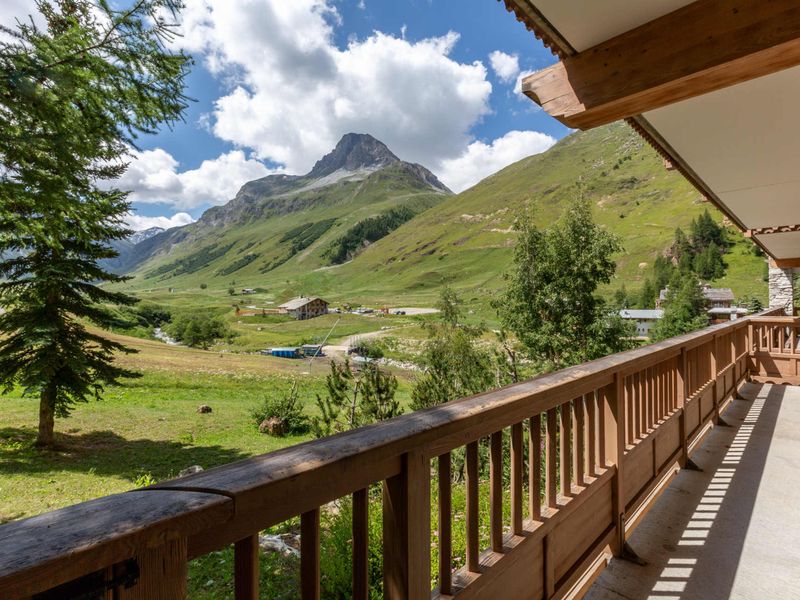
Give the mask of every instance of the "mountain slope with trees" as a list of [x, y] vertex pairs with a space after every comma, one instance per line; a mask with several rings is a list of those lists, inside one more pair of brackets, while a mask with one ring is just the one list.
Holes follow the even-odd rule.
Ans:
[[[447, 284], [460, 292], [468, 304], [482, 304], [502, 286], [502, 273], [510, 262], [518, 234], [513, 227], [515, 219], [528, 209], [535, 226], [546, 226], [559, 218], [574, 197], [588, 201], [595, 222], [620, 238], [622, 250], [615, 254], [617, 272], [601, 292], [608, 297], [624, 285], [630, 294], [638, 294], [658, 258], [669, 256], [676, 227], [691, 231], [692, 221], [701, 218], [706, 210], [715, 224], [723, 225], [723, 215], [710, 204], [678, 173], [666, 169], [662, 159], [625, 123], [617, 123], [593, 131], [572, 133], [546, 152], [522, 160], [481, 181], [472, 188], [442, 201], [362, 251], [353, 261], [331, 269], [293, 273], [288, 286], [293, 289], [313, 290], [333, 300], [356, 298], [366, 301], [391, 303], [400, 293], [409, 301], [433, 304], [442, 285]], [[753, 244], [732, 227], [724, 227], [729, 244], [724, 259], [728, 266], [724, 277], [712, 280], [713, 284], [732, 288], [738, 297], [765, 296], [764, 259], [753, 252]], [[287, 284], [268, 279], [261, 281], [267, 285]]]

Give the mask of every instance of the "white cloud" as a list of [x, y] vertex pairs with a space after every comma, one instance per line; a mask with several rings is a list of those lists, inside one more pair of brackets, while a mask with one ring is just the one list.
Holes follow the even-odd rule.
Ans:
[[553, 137], [539, 132], [514, 130], [488, 144], [478, 141], [471, 143], [463, 155], [457, 158], [446, 160], [438, 173], [440, 179], [454, 191], [459, 192], [472, 186], [484, 178], [509, 165], [528, 156], [544, 152], [557, 142]]
[[518, 56], [505, 53], [501, 51], [493, 51], [489, 56], [490, 61], [492, 68], [495, 72], [498, 78], [505, 83], [510, 83], [516, 79], [520, 71]]
[[256, 160], [247, 158], [242, 150], [235, 150], [221, 155], [215, 159], [203, 161], [198, 168], [179, 172], [179, 164], [171, 154], [160, 148], [138, 152], [134, 151], [130, 165], [124, 175], [113, 184], [123, 190], [131, 191], [130, 200], [143, 203], [165, 203], [178, 208], [190, 209], [210, 204], [217, 205], [223, 204], [231, 199], [245, 182], [262, 177], [275, 172]]
[[347, 132], [368, 132], [384, 142], [402, 158], [423, 164], [435, 170], [443, 160], [458, 157], [471, 142], [470, 129], [488, 112], [492, 87], [482, 62], [460, 63], [449, 56], [459, 37], [455, 32], [414, 42], [376, 31], [364, 39], [352, 39], [343, 50], [334, 44], [334, 30], [342, 20], [331, 0], [188, 0], [184, 13], [183, 36], [177, 42], [200, 57], [211, 72], [222, 81], [233, 82], [229, 92], [215, 102], [210, 121], [213, 134], [240, 147], [253, 149], [257, 156], [285, 166], [289, 173], [304, 173]]
[[0, 24], [12, 29], [16, 29], [16, 21], [30, 22], [29, 17], [32, 17], [35, 23], [39, 26], [44, 26], [44, 21], [36, 7], [34, 0], [4, 0], [0, 5]]
[[144, 216], [133, 213], [129, 213], [126, 217], [126, 221], [129, 227], [136, 231], [145, 230], [154, 227], [159, 227], [163, 229], [169, 229], [175, 227], [183, 226], [194, 222], [194, 220], [188, 213], [182, 212], [173, 214], [171, 217], [161, 216]]

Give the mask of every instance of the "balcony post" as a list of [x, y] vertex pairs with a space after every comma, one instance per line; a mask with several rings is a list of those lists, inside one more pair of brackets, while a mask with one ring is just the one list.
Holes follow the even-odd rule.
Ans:
[[678, 358], [677, 373], [677, 401], [679, 412], [679, 431], [681, 447], [681, 453], [679, 459], [681, 468], [685, 468], [688, 462], [688, 443], [686, 425], [685, 405], [688, 394], [687, 367], [687, 358], [685, 348], [681, 348], [680, 354]]
[[186, 598], [187, 592], [188, 563], [187, 556], [187, 541], [185, 537], [166, 542], [163, 546], [147, 549], [137, 555], [136, 559], [140, 569], [140, 577], [137, 584], [128, 589], [118, 588], [119, 597], [123, 600], [143, 600], [155, 598], [161, 598], [165, 600], [181, 600]]
[[417, 450], [404, 454], [402, 472], [384, 482], [383, 503], [383, 521], [384, 597], [388, 600], [429, 600], [431, 593], [430, 536], [430, 460]]
[[624, 377], [616, 372], [611, 384], [602, 389], [601, 403], [604, 437], [601, 441], [603, 445], [605, 460], [605, 467], [615, 467], [615, 472], [612, 484], [612, 507], [615, 530], [615, 535], [612, 544], [612, 549], [615, 555], [619, 556], [623, 553], [625, 544], [625, 501], [623, 489], [623, 470], [625, 443], [625, 422]]
[[718, 340], [716, 334], [712, 336], [710, 347], [710, 355], [709, 359], [711, 374], [712, 389], [713, 411], [714, 409], [713, 421], [715, 425], [721, 424], [720, 420], [718, 390], [718, 382], [717, 378], [718, 374]]

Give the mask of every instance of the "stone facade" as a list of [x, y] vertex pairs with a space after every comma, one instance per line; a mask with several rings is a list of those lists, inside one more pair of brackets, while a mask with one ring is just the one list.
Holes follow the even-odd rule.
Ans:
[[769, 271], [769, 308], [783, 307], [787, 315], [793, 314], [793, 269], [790, 268], [786, 269], [775, 266], [770, 260]]

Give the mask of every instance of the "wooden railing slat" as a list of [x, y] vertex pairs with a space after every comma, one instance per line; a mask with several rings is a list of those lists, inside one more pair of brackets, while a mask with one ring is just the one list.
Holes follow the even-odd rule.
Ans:
[[259, 547], [258, 532], [237, 542], [234, 547], [234, 587], [236, 600], [257, 600], [259, 596]]
[[465, 479], [466, 491], [466, 557], [467, 569], [471, 572], [475, 573], [479, 572], [479, 509], [478, 471], [478, 442], [472, 442], [466, 446], [466, 475]]
[[529, 515], [532, 520], [537, 521], [541, 521], [541, 424], [541, 414], [537, 414], [529, 419]]
[[320, 511], [318, 507], [317, 509], [301, 514], [301, 553], [300, 586], [302, 600], [320, 600]]
[[571, 487], [572, 482], [571, 467], [572, 448], [571, 441], [571, 402], [564, 402], [560, 408], [560, 427], [559, 431], [560, 443], [561, 490], [562, 495], [566, 497], [573, 495]]
[[512, 533], [515, 535], [521, 535], [523, 530], [523, 446], [523, 427], [522, 423], [516, 423], [511, 428], [511, 521]]
[[585, 464], [585, 444], [586, 438], [585, 433], [585, 413], [584, 396], [579, 396], [573, 400], [572, 404], [573, 412], [572, 422], [573, 440], [573, 472], [576, 485], [580, 486], [584, 486]]
[[368, 600], [369, 596], [369, 525], [368, 502], [368, 488], [363, 488], [354, 492], [352, 496], [353, 509], [352, 522], [353, 537], [352, 556], [352, 595], [354, 600]]
[[558, 506], [557, 499], [557, 413], [558, 409], [554, 408], [547, 411], [546, 430], [546, 497], [548, 507], [554, 508]]
[[588, 476], [593, 477], [596, 475], [597, 454], [597, 434], [596, 411], [596, 393], [593, 392], [587, 395], [584, 402], [586, 410], [586, 434], [585, 436], [587, 449], [585, 471]]
[[503, 552], [503, 462], [503, 434], [501, 430], [492, 434], [490, 438], [490, 527], [491, 547], [494, 552]]
[[452, 505], [451, 498], [452, 494], [451, 453], [446, 453], [438, 457], [438, 472], [439, 530], [439, 544], [438, 548], [439, 560], [439, 587], [441, 594], [452, 594]]

